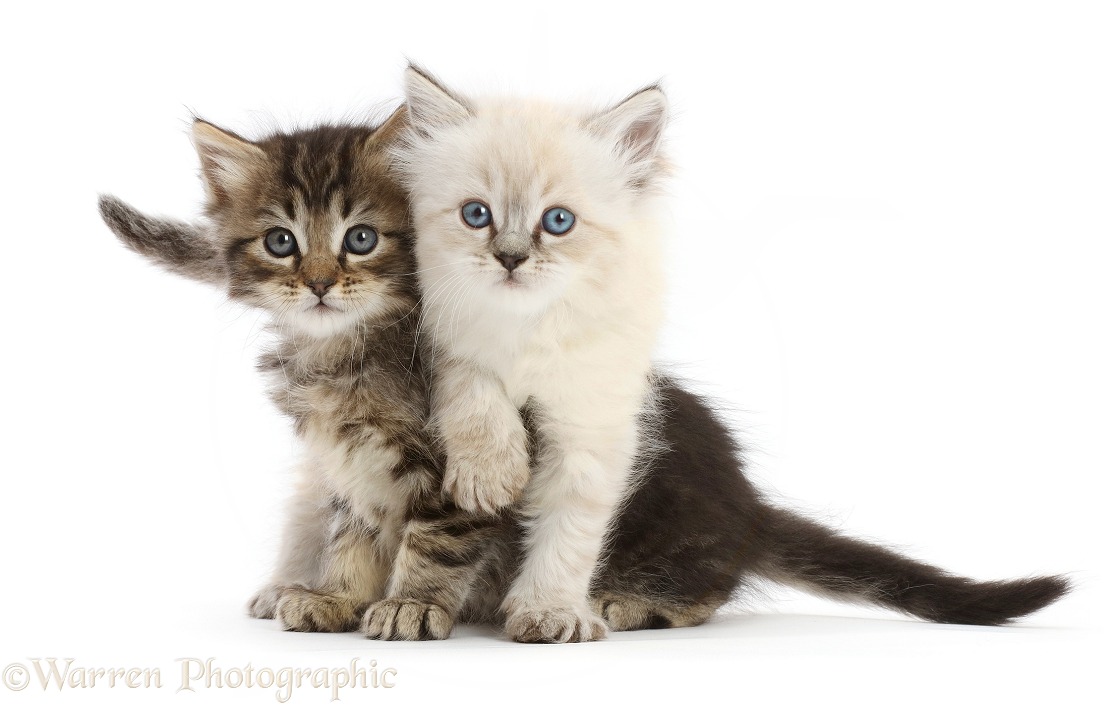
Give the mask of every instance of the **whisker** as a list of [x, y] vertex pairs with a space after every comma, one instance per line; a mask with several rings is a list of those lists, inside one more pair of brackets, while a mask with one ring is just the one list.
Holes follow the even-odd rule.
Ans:
[[416, 271], [403, 274], [407, 275], [415, 275], [445, 267], [448, 267], [468, 262], [473, 258], [469, 257], [456, 261], [432, 266], [416, 270]]

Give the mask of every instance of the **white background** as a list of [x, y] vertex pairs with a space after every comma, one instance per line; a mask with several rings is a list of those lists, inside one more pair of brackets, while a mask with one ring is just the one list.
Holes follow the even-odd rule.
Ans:
[[[4, 258], [0, 527], [4, 581], [0, 665], [42, 657], [74, 657], [76, 667], [160, 667], [165, 687], [139, 694], [97, 689], [44, 695], [37, 682], [1, 702], [275, 702], [273, 689], [178, 692], [177, 657], [215, 658], [220, 667], [332, 667], [357, 657], [399, 670], [396, 689], [344, 695], [342, 703], [419, 702], [436, 694], [471, 701], [566, 703], [726, 697], [738, 702], [925, 703], [1093, 703], [1109, 697], [1111, 564], [1108, 477], [1111, 472], [1114, 228], [1114, 21], [1105, 3], [925, 3], [705, 4], [349, 3], [21, 4], [6, 11], [0, 47]], [[607, 102], [662, 77], [676, 113], [668, 135], [676, 164], [671, 312], [660, 353], [723, 403], [752, 452], [757, 481], [846, 531], [883, 540], [960, 573], [988, 578], [1069, 571], [1079, 588], [1068, 599], [1010, 629], [937, 626], [779, 591], [733, 608], [702, 628], [617, 635], [602, 644], [521, 647], [484, 628], [462, 628], [448, 643], [379, 644], [351, 635], [301, 635], [244, 617], [243, 604], [270, 571], [295, 447], [288, 424], [266, 404], [252, 361], [262, 341], [259, 317], [224, 302], [220, 294], [164, 274], [119, 246], [95, 214], [96, 193], [111, 192], [150, 212], [196, 216], [202, 194], [186, 129], [192, 112], [245, 134], [390, 108], [399, 99], [405, 56], [420, 61], [462, 92], [506, 90]], [[329, 694], [304, 687], [293, 703], [325, 704]]]

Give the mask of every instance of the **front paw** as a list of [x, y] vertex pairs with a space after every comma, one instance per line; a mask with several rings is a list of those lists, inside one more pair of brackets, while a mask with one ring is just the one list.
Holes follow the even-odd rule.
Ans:
[[270, 584], [261, 589], [252, 597], [247, 606], [249, 615], [253, 618], [262, 619], [274, 619], [276, 612], [276, 607], [280, 597], [285, 587], [277, 584]]
[[346, 632], [355, 629], [358, 620], [359, 608], [350, 598], [324, 593], [320, 593], [297, 587], [291, 587], [282, 591], [275, 610], [276, 615], [286, 630], [302, 632]]
[[530, 469], [527, 456], [523, 454], [510, 454], [501, 457], [492, 455], [482, 458], [450, 458], [447, 463], [444, 484], [444, 492], [452, 497], [455, 504], [465, 511], [493, 514], [502, 508], [512, 505], [520, 498], [529, 480]]
[[453, 619], [444, 609], [435, 604], [409, 599], [384, 599], [370, 606], [367, 610], [361, 623], [361, 630], [369, 639], [394, 640], [440, 640], [449, 638], [453, 625]]
[[507, 618], [506, 631], [509, 637], [518, 642], [533, 643], [562, 643], [596, 641], [605, 638], [607, 634], [607, 627], [601, 618], [586, 608], [571, 608], [560, 608], [530, 609], [514, 612]]

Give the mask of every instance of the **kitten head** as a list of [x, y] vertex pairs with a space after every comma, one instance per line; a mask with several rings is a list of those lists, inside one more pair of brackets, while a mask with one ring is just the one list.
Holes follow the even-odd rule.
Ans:
[[224, 283], [233, 299], [270, 311], [279, 325], [318, 338], [353, 330], [361, 322], [385, 316], [400, 316], [416, 306], [409, 215], [405, 193], [388, 172], [388, 146], [396, 139], [407, 117], [402, 107], [380, 128], [351, 125], [321, 126], [251, 141], [199, 119], [194, 122], [192, 136], [201, 161], [201, 173], [207, 194], [206, 213], [212, 225], [204, 228], [167, 220], [150, 219], [111, 197], [102, 197], [101, 210], [106, 221], [127, 245], [174, 271], [205, 281]]
[[194, 123], [193, 139], [200, 158], [208, 198], [207, 213], [224, 245], [231, 297], [274, 311], [279, 322], [314, 336], [329, 336], [351, 328], [361, 320], [404, 312], [414, 306], [410, 275], [414, 270], [410, 252], [409, 214], [405, 195], [388, 171], [387, 149], [405, 121], [405, 109], [400, 109], [381, 127], [327, 126], [276, 135], [252, 142], [200, 120]]
[[546, 307], [576, 287], [602, 294], [642, 246], [639, 239], [656, 185], [666, 170], [659, 149], [667, 111], [665, 96], [656, 85], [639, 91], [606, 111], [586, 114], [560, 106], [511, 100], [474, 103], [451, 92], [422, 70], [412, 66], [406, 72], [406, 98], [412, 125], [394, 153], [405, 183], [410, 188], [425, 301], [435, 306], [437, 297], [482, 299], [484, 305], [501, 304], [513, 310], [531, 311]]

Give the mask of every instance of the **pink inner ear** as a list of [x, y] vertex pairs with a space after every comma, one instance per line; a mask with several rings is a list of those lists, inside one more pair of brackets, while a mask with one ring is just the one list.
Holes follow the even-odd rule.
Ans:
[[624, 148], [637, 161], [644, 161], [652, 158], [656, 152], [662, 130], [662, 124], [658, 119], [650, 118], [638, 121], [632, 125], [627, 133]]
[[598, 134], [611, 137], [624, 151], [628, 159], [635, 164], [648, 162], [655, 158], [666, 119], [667, 106], [664, 96], [658, 88], [652, 87], [636, 93], [614, 107], [590, 120], [587, 127]]
[[193, 126], [192, 140], [201, 161], [203, 178], [210, 193], [216, 197], [232, 192], [248, 179], [254, 165], [262, 163], [266, 159], [266, 155], [260, 147], [234, 133], [202, 120], [196, 120]]

